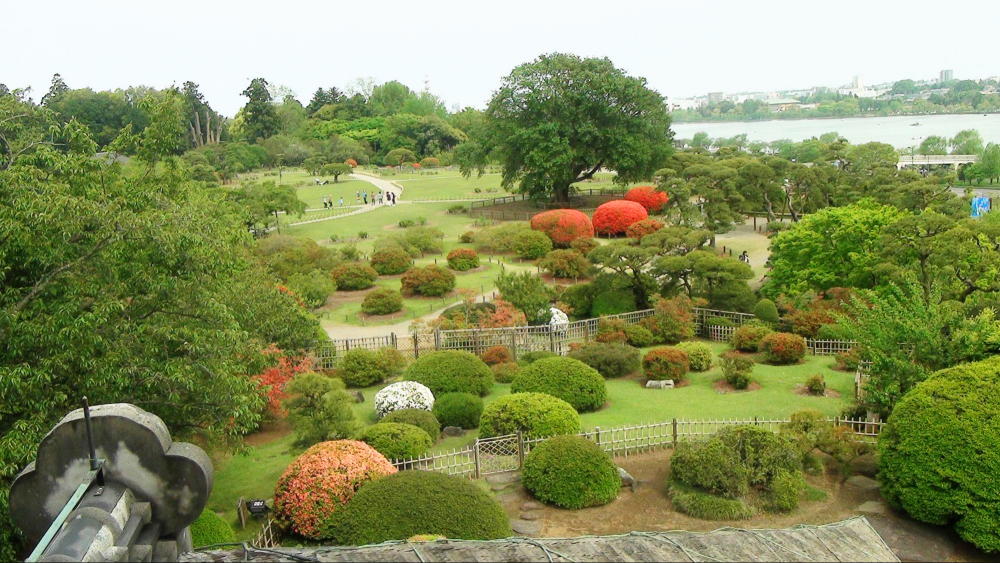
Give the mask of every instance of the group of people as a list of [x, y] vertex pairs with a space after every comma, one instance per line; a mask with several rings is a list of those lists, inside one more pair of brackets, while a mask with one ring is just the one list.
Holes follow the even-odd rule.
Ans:
[[[373, 205], [382, 205], [386, 204], [394, 206], [397, 202], [396, 195], [394, 192], [386, 191], [380, 191], [370, 194], [366, 191], [358, 191], [356, 194], [356, 205], [369, 205], [369, 196]], [[335, 205], [331, 196], [324, 196], [322, 200], [324, 209], [333, 208]], [[337, 201], [337, 206], [344, 207], [344, 200], [341, 196]]]
[[[329, 196], [323, 196], [323, 208], [333, 208], [334, 204], [332, 198]], [[343, 197], [338, 198], [338, 206], [343, 207], [344, 203]]]

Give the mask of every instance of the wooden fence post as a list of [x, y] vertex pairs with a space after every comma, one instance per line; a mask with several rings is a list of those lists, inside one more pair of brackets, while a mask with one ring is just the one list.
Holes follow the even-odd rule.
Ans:
[[478, 479], [481, 477], [480, 459], [478, 446], [479, 440], [477, 439], [473, 446], [474, 459], [475, 471], [475, 478]]
[[596, 439], [596, 443], [599, 447], [601, 444], [601, 430], [599, 426], [597, 426], [596, 428], [595, 426]]
[[550, 350], [552, 353], [556, 353], [554, 333], [550, 324], [549, 326], [549, 330]]
[[676, 418], [672, 418], [672, 448], [676, 449], [678, 437], [678, 422]]
[[440, 329], [435, 329], [434, 334], [434, 342], [435, 350], [439, 350], [440, 348]]
[[398, 346], [397, 339], [395, 332], [390, 332], [391, 347], [394, 349], [398, 350]]
[[525, 445], [522, 431], [518, 429], [517, 433], [518, 449], [518, 467], [519, 469], [523, 468], [525, 453]]
[[414, 358], [417, 359], [419, 358], [419, 340], [417, 332], [412, 332], [413, 344], [413, 348]]
[[510, 349], [512, 356], [513, 360], [517, 360], [516, 334], [516, 332], [510, 329]]

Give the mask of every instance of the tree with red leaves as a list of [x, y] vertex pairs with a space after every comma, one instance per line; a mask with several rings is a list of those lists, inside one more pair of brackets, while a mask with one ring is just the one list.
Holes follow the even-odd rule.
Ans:
[[312, 370], [312, 360], [306, 356], [292, 357], [287, 356], [277, 347], [272, 346], [262, 352], [266, 355], [276, 359], [275, 365], [252, 377], [266, 394], [268, 402], [268, 410], [274, 417], [281, 417], [286, 414], [281, 402], [286, 398], [285, 387], [289, 381], [297, 375]]
[[569, 247], [573, 240], [584, 238], [590, 238], [594, 236], [594, 227], [589, 217], [581, 211], [570, 209], [554, 209], [536, 214], [530, 219], [531, 228], [543, 232], [549, 236], [555, 246], [563, 248]]
[[597, 234], [610, 235], [623, 235], [628, 227], [648, 217], [648, 211], [640, 204], [632, 201], [620, 200], [613, 200], [600, 205], [595, 211], [593, 218], [593, 224]]
[[658, 190], [653, 186], [639, 186], [629, 190], [624, 197], [625, 200], [632, 201], [641, 204], [648, 212], [653, 213], [659, 212], [669, 200], [668, 194]]

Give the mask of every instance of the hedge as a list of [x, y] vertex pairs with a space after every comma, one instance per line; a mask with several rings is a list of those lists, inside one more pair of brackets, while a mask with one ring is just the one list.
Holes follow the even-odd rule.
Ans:
[[412, 263], [412, 259], [408, 253], [398, 246], [392, 246], [383, 248], [374, 251], [370, 259], [370, 265], [375, 271], [381, 275], [390, 275], [401, 274], [411, 267]]
[[686, 341], [677, 344], [675, 347], [683, 351], [688, 355], [689, 367], [691, 371], [701, 372], [706, 371], [711, 368], [712, 364], [713, 354], [711, 348], [706, 344], [702, 342]]
[[331, 273], [332, 279], [336, 282], [338, 291], [347, 290], [357, 290], [366, 289], [372, 286], [379, 275], [372, 267], [366, 264], [354, 262], [342, 264], [333, 269]]
[[516, 237], [514, 243], [514, 252], [521, 258], [530, 260], [540, 258], [544, 256], [552, 250], [552, 241], [545, 234], [538, 231], [529, 230], [519, 233]]
[[447, 258], [448, 266], [452, 269], [459, 271], [467, 271], [476, 268], [480, 266], [480, 260], [478, 255], [474, 250], [466, 248], [456, 248], [448, 253]]
[[231, 543], [236, 541], [236, 535], [232, 526], [225, 520], [213, 511], [209, 510], [204, 510], [198, 518], [190, 525], [190, 530], [192, 543], [195, 548], [216, 544]]
[[503, 538], [513, 535], [507, 516], [500, 505], [485, 491], [470, 480], [437, 472], [409, 470], [370, 483], [361, 488], [347, 507], [340, 512], [335, 523], [335, 537], [338, 545], [366, 545], [392, 540], [404, 540], [416, 535], [437, 535], [452, 539], [483, 540]]
[[426, 386], [436, 395], [451, 392], [467, 392], [484, 397], [490, 390], [494, 382], [492, 372], [482, 360], [470, 352], [454, 350], [444, 350], [423, 354], [408, 367], [404, 373], [404, 379], [418, 382]]
[[769, 363], [782, 365], [798, 363], [804, 357], [806, 350], [806, 343], [804, 338], [798, 335], [789, 333], [771, 333], [761, 339], [758, 347], [760, 351], [764, 353], [766, 358]]
[[274, 514], [280, 523], [299, 535], [310, 539], [321, 540], [332, 537], [331, 528], [335, 514], [352, 498], [357, 490], [368, 481], [392, 474], [397, 471], [382, 454], [363, 442], [348, 440], [340, 440], [320, 443], [309, 448], [287, 467], [277, 482], [274, 497]]
[[456, 282], [455, 275], [447, 269], [434, 265], [428, 265], [423, 267], [414, 267], [405, 272], [401, 280], [401, 291], [403, 295], [410, 296], [416, 295], [431, 296], [441, 296], [453, 290]]
[[469, 393], [454, 392], [442, 394], [436, 401], [432, 412], [442, 427], [447, 426], [452, 426], [469, 429], [478, 427], [483, 410], [483, 400], [477, 396]]
[[581, 239], [591, 239], [594, 235], [593, 224], [587, 215], [577, 210], [567, 209], [556, 209], [539, 213], [533, 216], [530, 221], [531, 228], [546, 234], [555, 246], [564, 248]]
[[620, 200], [612, 200], [601, 205], [594, 211], [593, 222], [596, 233], [604, 235], [623, 235], [629, 226], [648, 217], [648, 211], [640, 204], [632, 201]]
[[379, 288], [367, 294], [362, 302], [361, 309], [365, 314], [374, 315], [385, 315], [394, 313], [403, 309], [403, 298], [399, 291], [388, 288]]
[[522, 473], [522, 484], [535, 498], [543, 502], [564, 508], [576, 509], [607, 504], [615, 499], [622, 485], [616, 466], [609, 455], [593, 442], [581, 436], [556, 436], [534, 446], [525, 458]]
[[517, 433], [521, 431], [528, 437], [542, 437], [563, 434], [575, 434], [580, 432], [581, 424], [579, 415], [568, 402], [543, 393], [516, 393], [510, 395], [502, 396], [485, 406], [481, 419], [479, 436], [483, 438]]
[[[402, 409], [391, 412], [381, 419], [379, 423], [400, 423], [413, 425], [425, 431], [430, 437], [432, 442], [436, 442], [440, 435], [441, 424], [434, 413], [423, 409]], [[435, 409], [437, 406], [437, 401], [435, 401]]]
[[952, 524], [963, 539], [988, 552], [1000, 552], [1000, 491], [997, 487], [1000, 464], [1000, 369], [1000, 355], [987, 360], [957, 366], [936, 372], [905, 394], [897, 403], [879, 437], [879, 478], [883, 496], [894, 506], [902, 509], [917, 520], [939, 525]]
[[628, 375], [639, 370], [640, 366], [640, 351], [636, 348], [627, 345], [610, 343], [593, 342], [585, 344], [577, 349], [570, 352], [568, 356], [584, 363], [598, 371], [604, 378], [616, 378]]
[[655, 186], [638, 186], [631, 189], [624, 195], [624, 199], [638, 203], [644, 207], [648, 212], [653, 213], [659, 212], [668, 201], [669, 197], [667, 193], [660, 191]]
[[600, 408], [607, 400], [606, 383], [600, 373], [586, 364], [571, 357], [554, 357], [539, 360], [521, 369], [511, 384], [511, 393], [545, 393], [563, 400], [570, 404], [578, 412], [588, 412]]
[[687, 353], [676, 347], [659, 347], [648, 351], [643, 358], [642, 363], [644, 374], [649, 380], [664, 380], [669, 379], [677, 383], [684, 380], [690, 366]]
[[433, 444], [431, 437], [426, 431], [412, 424], [393, 422], [380, 422], [364, 429], [360, 439], [374, 448], [389, 460], [416, 458], [427, 452]]
[[678, 511], [693, 517], [706, 520], [741, 520], [751, 518], [754, 512], [743, 500], [725, 498], [703, 492], [676, 481], [671, 481], [668, 486], [668, 492], [674, 507]]

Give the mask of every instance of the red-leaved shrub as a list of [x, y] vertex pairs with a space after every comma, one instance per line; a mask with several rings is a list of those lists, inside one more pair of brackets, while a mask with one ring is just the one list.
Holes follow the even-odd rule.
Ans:
[[459, 271], [465, 271], [479, 267], [480, 263], [479, 257], [475, 250], [467, 248], [455, 248], [448, 253], [447, 257], [447, 261], [450, 268]]
[[594, 227], [589, 217], [581, 211], [570, 209], [554, 209], [534, 215], [530, 221], [531, 228], [542, 232], [549, 236], [555, 246], [566, 248], [575, 240], [594, 237]]
[[276, 358], [276, 364], [266, 369], [261, 373], [253, 376], [254, 381], [258, 384], [266, 395], [268, 403], [268, 410], [274, 417], [283, 417], [286, 413], [282, 406], [282, 402], [287, 396], [284, 390], [287, 383], [297, 375], [311, 370], [312, 362], [310, 358], [305, 356], [297, 357], [289, 357], [284, 355], [281, 350], [273, 345], [267, 349], [263, 351], [263, 355]]
[[623, 234], [629, 226], [648, 217], [648, 211], [640, 204], [632, 201], [620, 200], [613, 200], [600, 205], [595, 211], [593, 217], [593, 223], [595, 230], [598, 234], [609, 235]]
[[310, 539], [321, 540], [331, 537], [331, 529], [335, 513], [349, 502], [359, 488], [367, 482], [397, 472], [396, 468], [381, 454], [364, 442], [349, 440], [320, 442], [308, 449], [287, 467], [277, 483], [274, 496], [274, 513], [278, 520], [299, 535]]
[[481, 354], [481, 359], [488, 365], [492, 365], [510, 362], [514, 361], [510, 350], [505, 346], [499, 345], [490, 347]]
[[647, 235], [656, 232], [664, 227], [664, 223], [655, 219], [647, 218], [630, 225], [626, 230], [626, 234], [627, 236], [638, 240]]
[[798, 335], [789, 333], [772, 333], [763, 337], [759, 342], [758, 349], [764, 353], [768, 362], [774, 364], [791, 364], [799, 362], [805, 355], [806, 347], [806, 343], [804, 338]]
[[647, 378], [651, 380], [664, 380], [669, 379], [677, 383], [684, 379], [689, 370], [689, 358], [686, 352], [678, 348], [672, 347], [659, 347], [651, 350], [645, 354], [642, 361], [643, 371]]
[[639, 186], [629, 190], [624, 197], [625, 200], [632, 201], [640, 204], [649, 212], [659, 212], [669, 199], [668, 194], [658, 190], [652, 186]]
[[358, 163], [355, 159], [351, 158], [347, 158], [344, 163], [347, 164], [353, 168], [358, 167]]

